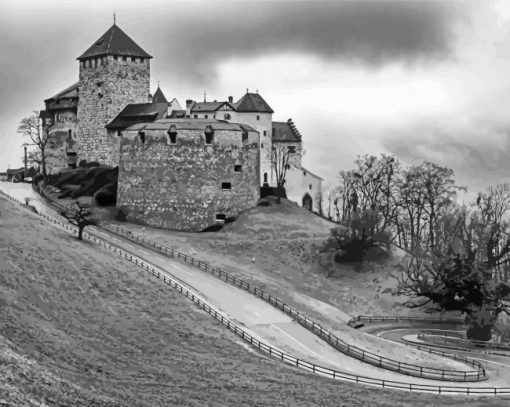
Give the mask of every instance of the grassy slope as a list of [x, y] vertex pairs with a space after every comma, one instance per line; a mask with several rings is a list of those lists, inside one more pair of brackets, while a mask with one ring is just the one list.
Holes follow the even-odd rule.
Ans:
[[123, 406], [188, 405], [219, 405], [365, 406], [449, 405], [498, 406], [510, 401], [499, 398], [473, 399], [393, 392], [338, 382], [313, 376], [264, 358], [240, 345], [236, 337], [183, 297], [160, 283], [144, 276], [138, 268], [88, 243], [81, 243], [54, 229], [35, 216], [0, 198], [0, 401], [12, 406], [53, 405], [95, 405], [90, 402]]

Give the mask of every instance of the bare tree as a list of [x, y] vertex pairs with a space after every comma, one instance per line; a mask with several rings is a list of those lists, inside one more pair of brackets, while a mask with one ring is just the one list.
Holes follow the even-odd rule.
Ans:
[[38, 112], [34, 112], [34, 115], [22, 119], [18, 127], [17, 132], [23, 136], [29, 138], [38, 149], [40, 163], [45, 185], [47, 182], [47, 177], [46, 160], [48, 157], [47, 146], [50, 137], [49, 132], [51, 124], [47, 119], [41, 120], [39, 117]]
[[274, 143], [270, 151], [268, 152], [270, 161], [276, 178], [276, 182], [278, 187], [284, 187], [286, 180], [287, 170], [290, 169], [290, 150], [288, 145], [284, 143]]
[[86, 226], [95, 225], [97, 224], [97, 220], [94, 217], [94, 213], [90, 205], [81, 203], [79, 200], [75, 200], [73, 203], [68, 206], [66, 210], [61, 213], [70, 223], [78, 227], [78, 235], [77, 239], [82, 240], [83, 231]]

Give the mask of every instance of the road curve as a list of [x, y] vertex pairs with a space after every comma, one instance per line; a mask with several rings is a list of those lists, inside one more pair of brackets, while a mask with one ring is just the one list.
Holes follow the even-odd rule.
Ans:
[[[91, 228], [92, 233], [126, 251], [145, 259], [157, 268], [172, 275], [203, 295], [206, 299], [245, 329], [272, 346], [301, 359], [350, 374], [356, 374], [383, 380], [391, 380], [414, 384], [444, 386], [445, 382], [408, 376], [378, 368], [340, 353], [286, 315], [262, 300], [244, 291], [229, 285], [204, 272], [177, 262], [112, 233], [95, 228]], [[23, 201], [26, 196], [32, 198], [31, 204], [43, 213], [60, 218], [56, 212], [47, 206], [31, 188], [14, 190], [10, 188], [6, 190], [5, 185], [0, 185], [8, 193]], [[468, 384], [470, 388], [483, 387], [510, 387], [510, 374], [501, 376], [499, 371], [488, 371], [490, 377], [486, 382]]]

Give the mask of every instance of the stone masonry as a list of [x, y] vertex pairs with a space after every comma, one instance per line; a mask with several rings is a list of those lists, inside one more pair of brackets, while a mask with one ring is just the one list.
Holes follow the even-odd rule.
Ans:
[[[117, 206], [126, 211], [129, 219], [153, 226], [186, 231], [200, 231], [220, 220], [237, 215], [239, 212], [255, 206], [260, 196], [259, 165], [260, 161], [259, 134], [250, 127], [225, 122], [194, 120], [175, 120], [163, 119], [149, 124], [135, 125], [123, 132], [120, 145], [120, 155]], [[212, 144], [206, 144], [204, 132], [209, 125], [214, 131]], [[167, 131], [172, 128], [176, 133], [176, 143], [172, 144]]]
[[107, 134], [105, 127], [128, 103], [143, 103], [147, 101], [150, 89], [150, 59], [144, 58], [107, 55], [80, 61], [80, 71], [79, 75], [80, 83], [78, 109], [79, 130], [78, 141], [80, 146], [79, 159], [84, 159], [114, 166], [118, 165], [119, 149], [119, 140], [117, 136], [112, 134]]

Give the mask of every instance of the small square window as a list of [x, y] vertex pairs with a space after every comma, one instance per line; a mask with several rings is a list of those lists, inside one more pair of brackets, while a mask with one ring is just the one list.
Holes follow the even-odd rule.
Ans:
[[221, 189], [224, 190], [231, 190], [231, 183], [229, 182], [222, 182], [221, 185]]
[[296, 153], [296, 147], [294, 146], [288, 146], [288, 152], [291, 154]]
[[204, 118], [207, 119], [208, 119], [208, 115], [204, 115]]
[[198, 115], [196, 113], [194, 116], [194, 119], [198, 119]]
[[234, 165], [234, 172], [242, 172], [242, 165]]
[[127, 57], [125, 55], [123, 58], [124, 63], [125, 62], [127, 61]]
[[231, 119], [231, 115], [229, 113], [225, 113], [227, 114], [224, 114], [224, 118], [225, 120], [229, 120]]
[[260, 120], [260, 116], [258, 115], [256, 116], [257, 120]]
[[261, 148], [264, 148], [264, 144], [262, 142], [261, 144]]
[[131, 62], [135, 62], [136, 60], [136, 58], [135, 57], [131, 57]]

